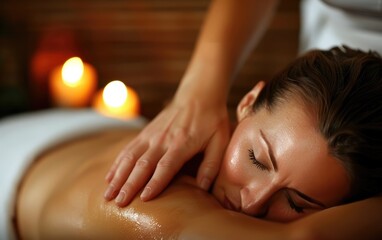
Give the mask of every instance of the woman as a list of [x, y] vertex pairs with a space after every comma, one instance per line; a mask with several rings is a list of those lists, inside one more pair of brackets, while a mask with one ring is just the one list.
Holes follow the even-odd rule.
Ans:
[[[164, 189], [182, 165], [198, 152], [205, 152], [204, 158], [198, 172], [197, 181], [200, 188], [207, 190], [216, 178], [222, 158], [221, 148], [225, 148], [228, 143], [229, 122], [226, 102], [232, 81], [251, 52], [262, 37], [278, 4], [277, 0], [260, 1], [254, 0], [239, 1], [233, 0], [213, 0], [207, 14], [190, 61], [178, 87], [175, 96], [170, 104], [133, 140], [134, 144], [128, 144], [117, 159], [115, 165], [108, 174], [108, 179], [117, 190], [122, 189], [127, 195], [126, 199], [130, 199], [145, 186], [141, 198], [145, 201], [152, 199]], [[302, 0], [301, 5], [301, 23], [299, 44], [301, 53], [313, 49], [328, 49], [334, 46], [347, 45], [353, 48], [368, 50], [372, 49], [382, 54], [382, 18], [378, 0], [371, 0], [366, 2], [362, 0], [349, 1], [329, 0]], [[138, 164], [135, 168], [130, 167], [140, 160], [149, 161], [150, 168], [141, 169]], [[159, 145], [152, 142], [153, 138], [163, 138], [163, 144]], [[111, 179], [116, 168], [119, 172], [120, 177]], [[188, 148], [182, 148], [183, 144], [188, 144]], [[124, 152], [130, 153], [125, 156]]]
[[[216, 199], [197, 188], [193, 178], [179, 177], [155, 201], [143, 202], [136, 197], [127, 208], [119, 208], [112, 202], [105, 202], [102, 197], [103, 187], [101, 177], [107, 170], [113, 155], [117, 154], [120, 147], [130, 141], [134, 134], [130, 132], [128, 140], [123, 138], [127, 133], [118, 130], [100, 133], [69, 141], [44, 152], [26, 174], [20, 188], [17, 204], [17, 225], [21, 238], [126, 238], [231, 238], [235, 236], [264, 239], [361, 238], [378, 238], [382, 234], [378, 224], [381, 219], [381, 198], [376, 196], [381, 193], [381, 155], [382, 99], [382, 61], [379, 57], [346, 48], [336, 48], [329, 51], [313, 51], [298, 59], [266, 85], [259, 83], [243, 98], [238, 107], [238, 125], [233, 134], [212, 192]], [[370, 199], [338, 207], [333, 206], [366, 198]], [[285, 225], [275, 221], [296, 221]], [[366, 223], [369, 228], [367, 232], [363, 227]], [[264, 221], [251, 216], [270, 220]], [[370, 98], [376, 104], [369, 104]]]

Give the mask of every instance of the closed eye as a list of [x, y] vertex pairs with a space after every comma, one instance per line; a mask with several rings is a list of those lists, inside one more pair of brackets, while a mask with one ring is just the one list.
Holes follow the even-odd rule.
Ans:
[[263, 171], [268, 170], [269, 170], [266, 166], [256, 159], [254, 152], [252, 149], [248, 149], [249, 158], [255, 166], [259, 169]]
[[304, 208], [299, 206], [294, 202], [292, 198], [289, 194], [288, 192], [285, 192], [287, 200], [289, 204], [291, 209], [292, 209], [297, 213], [304, 213]]

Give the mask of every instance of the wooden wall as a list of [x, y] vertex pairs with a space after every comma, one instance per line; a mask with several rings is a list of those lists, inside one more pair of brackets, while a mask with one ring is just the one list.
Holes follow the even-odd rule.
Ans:
[[[0, 73], [6, 71], [10, 77], [0, 78], [3, 87], [16, 82], [25, 88], [28, 105], [25, 109], [38, 109], [50, 107], [49, 96], [46, 87], [47, 74], [52, 67], [63, 62], [69, 56], [75, 53], [97, 68], [99, 79], [99, 89], [109, 81], [119, 79], [136, 89], [141, 99], [143, 115], [151, 119], [170, 101], [182, 76], [192, 52], [198, 32], [210, 1], [204, 0], [58, 0], [51, 1], [41, 0], [5, 0], [0, 10], [3, 29], [0, 33], [0, 48], [10, 49], [14, 52], [1, 55], [2, 59], [8, 59], [10, 55], [14, 55], [12, 71], [4, 64], [0, 66]], [[242, 95], [251, 88], [256, 81], [269, 79], [273, 73], [285, 65], [296, 56], [297, 50], [299, 22], [299, 0], [281, 0], [277, 13], [263, 39], [253, 52], [234, 83], [228, 103], [232, 115], [236, 105]]]

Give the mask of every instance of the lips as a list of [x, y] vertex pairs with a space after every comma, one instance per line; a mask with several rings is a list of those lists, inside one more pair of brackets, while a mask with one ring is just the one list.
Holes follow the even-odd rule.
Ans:
[[229, 197], [228, 199], [226, 195], [224, 198], [224, 202], [223, 204], [225, 208], [233, 211], [238, 211], [238, 210], [234, 204], [229, 200]]

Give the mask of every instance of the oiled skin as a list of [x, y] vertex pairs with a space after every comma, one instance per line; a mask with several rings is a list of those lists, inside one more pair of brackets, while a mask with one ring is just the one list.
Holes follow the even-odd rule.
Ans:
[[17, 205], [17, 215], [19, 232], [22, 239], [146, 239], [177, 238], [179, 232], [187, 222], [199, 213], [222, 208], [211, 196], [195, 187], [193, 179], [189, 178], [178, 179], [159, 197], [152, 201], [143, 202], [137, 197], [128, 207], [120, 208], [113, 202], [106, 202], [103, 197], [106, 185], [104, 177], [119, 150], [137, 133], [118, 130], [113, 130], [105, 132], [98, 133], [60, 145], [44, 153], [27, 173], [20, 189]]

